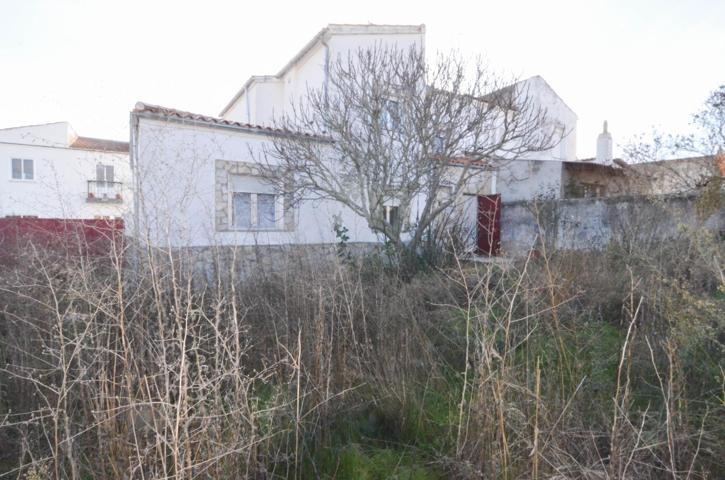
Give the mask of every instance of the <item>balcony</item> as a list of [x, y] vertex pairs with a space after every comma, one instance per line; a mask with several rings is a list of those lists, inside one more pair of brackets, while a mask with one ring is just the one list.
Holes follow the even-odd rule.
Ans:
[[87, 183], [87, 203], [122, 203], [122, 182], [113, 182], [105, 181], [89, 180]]

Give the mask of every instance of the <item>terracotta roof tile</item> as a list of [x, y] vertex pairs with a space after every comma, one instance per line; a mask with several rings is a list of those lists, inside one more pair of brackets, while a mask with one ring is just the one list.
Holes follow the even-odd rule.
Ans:
[[465, 166], [470, 165], [479, 167], [483, 167], [487, 166], [487, 162], [483, 160], [475, 160], [471, 158], [467, 157], [452, 157], [448, 159], [449, 164], [456, 165], [461, 165]]
[[78, 136], [72, 144], [70, 144], [70, 148], [77, 149], [107, 151], [129, 153], [129, 143], [118, 141], [87, 137]]
[[233, 121], [217, 117], [199, 114], [141, 102], [137, 102], [134, 112], [139, 113], [150, 113], [186, 120], [191, 120], [216, 125], [224, 125], [256, 130], [263, 132], [282, 134], [300, 135], [312, 138], [323, 138], [309, 133], [298, 133], [283, 129], [259, 125]]

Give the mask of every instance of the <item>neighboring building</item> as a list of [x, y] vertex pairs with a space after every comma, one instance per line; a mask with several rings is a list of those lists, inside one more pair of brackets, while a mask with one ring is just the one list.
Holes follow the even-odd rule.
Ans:
[[520, 95], [527, 95], [534, 100], [534, 104], [545, 110], [549, 121], [555, 132], [555, 137], [562, 139], [552, 149], [546, 152], [533, 153], [504, 165], [499, 168], [495, 192], [500, 194], [504, 204], [519, 201], [530, 200], [536, 197], [561, 198], [564, 194], [564, 166], [566, 162], [577, 162], [576, 144], [577, 136], [577, 116], [574, 112], [542, 77], [534, 76], [511, 87], [518, 89]]
[[[138, 235], [155, 245], [178, 247], [203, 247], [213, 245], [248, 245], [329, 244], [337, 242], [334, 225], [344, 225], [351, 243], [372, 243], [381, 241], [363, 219], [341, 204], [330, 200], [308, 201], [292, 206], [259, 177], [257, 160], [264, 146], [275, 136], [292, 134], [268, 127], [310, 88], [326, 88], [329, 61], [354, 50], [382, 43], [404, 48], [425, 48], [425, 26], [331, 25], [323, 29], [277, 74], [250, 78], [216, 118], [143, 103], [137, 104], [131, 116], [131, 156], [136, 191], [135, 226]], [[504, 202], [526, 199], [551, 191], [561, 197], [563, 162], [576, 160], [576, 115], [541, 77], [536, 76], [506, 88], [525, 93], [547, 111], [552, 127], [563, 140], [549, 151], [511, 162], [496, 170], [487, 170], [468, 186], [460, 203], [460, 212], [473, 227], [481, 217], [482, 198], [500, 194]], [[384, 211], [393, 219], [398, 213], [392, 200]], [[415, 208], [408, 218], [401, 221], [415, 221]]]
[[693, 193], [701, 190], [710, 184], [714, 179], [723, 177], [723, 158], [715, 156], [703, 156], [679, 158], [634, 164], [619, 164], [628, 180], [629, 194], [638, 195], [665, 195]]
[[131, 175], [128, 154], [128, 143], [78, 136], [66, 121], [47, 124], [0, 129], [0, 217], [36, 217], [42, 219], [79, 219], [122, 218], [132, 205]]
[[605, 121], [603, 131], [597, 139], [597, 157], [577, 162], [565, 162], [562, 180], [564, 198], [585, 198], [598, 197], [670, 195], [687, 194], [698, 192], [715, 180], [725, 176], [725, 161], [723, 155], [688, 157], [637, 163], [628, 163], [621, 159], [614, 159], [612, 153], [612, 138]]

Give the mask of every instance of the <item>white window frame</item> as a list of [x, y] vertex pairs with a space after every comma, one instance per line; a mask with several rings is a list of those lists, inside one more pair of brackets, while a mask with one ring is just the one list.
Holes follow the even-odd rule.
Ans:
[[[115, 183], [115, 170], [114, 165], [108, 164], [102, 164], [100, 163], [96, 165], [96, 182], [102, 184]], [[99, 167], [103, 173], [103, 178], [99, 178]], [[108, 180], [108, 173], [110, 169], [111, 175], [111, 180]]]
[[[10, 176], [11, 181], [17, 181], [30, 182], [35, 180], [35, 164], [34, 159], [22, 158], [12, 158], [10, 164], [11, 169]], [[13, 175], [13, 164], [16, 160], [20, 162], [20, 178], [15, 178]], [[31, 178], [26, 178], [27, 173], [26, 170], [26, 162], [30, 162], [32, 174]]]
[[[236, 231], [284, 231], [284, 205], [283, 196], [277, 193], [268, 193], [241, 191], [231, 190], [229, 196], [229, 221], [230, 229]], [[275, 227], [259, 227], [258, 199], [258, 195], [274, 195], [275, 217]], [[234, 198], [236, 194], [250, 194], [250, 227], [237, 227], [235, 219]]]

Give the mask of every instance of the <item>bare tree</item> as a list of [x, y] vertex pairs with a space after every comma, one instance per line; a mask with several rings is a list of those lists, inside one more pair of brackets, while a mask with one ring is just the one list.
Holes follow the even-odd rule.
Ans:
[[[711, 92], [700, 110], [691, 117], [692, 132], [684, 134], [668, 134], [654, 129], [650, 135], [639, 135], [624, 145], [624, 157], [629, 164], [639, 164], [626, 170], [629, 188], [639, 193], [682, 193], [699, 191], [708, 186], [715, 191], [719, 190], [725, 164], [723, 153], [725, 149], [725, 84]], [[671, 158], [675, 161], [664, 161]]]
[[[289, 113], [276, 120], [277, 127], [292, 131], [312, 132], [316, 136], [280, 136], [263, 152], [266, 175], [293, 199], [333, 199], [363, 218], [374, 232], [381, 234], [401, 251], [416, 252], [431, 229], [460, 198], [466, 188], [485, 177], [485, 172], [528, 153], [548, 150], [559, 142], [545, 112], [524, 89], [497, 74], [481, 62], [469, 63], [453, 54], [438, 57], [434, 63], [427, 62], [421, 50], [413, 48], [406, 50], [378, 45], [358, 50], [331, 62], [326, 82], [319, 88], [309, 88], [304, 97], [292, 106]], [[389, 205], [394, 205], [396, 215], [389, 215]]]
[[692, 123], [697, 132], [689, 135], [683, 135], [675, 137], [677, 142], [672, 146], [678, 149], [697, 153], [701, 155], [715, 155], [725, 148], [725, 85], [721, 85], [720, 87], [710, 93], [701, 110], [694, 115]]

